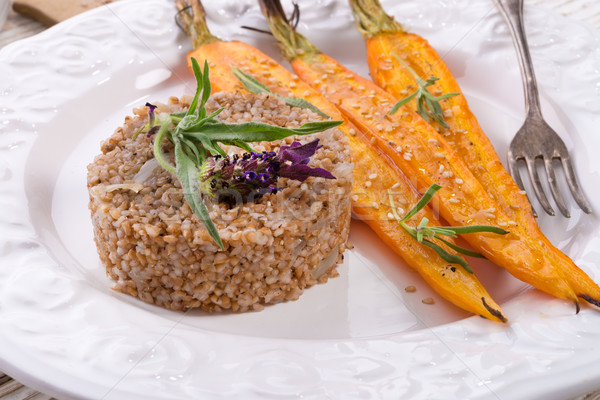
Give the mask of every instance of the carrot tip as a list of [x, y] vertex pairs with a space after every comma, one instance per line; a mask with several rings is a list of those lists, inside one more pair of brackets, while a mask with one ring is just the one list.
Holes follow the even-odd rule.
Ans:
[[503, 315], [501, 311], [493, 308], [486, 303], [485, 297], [481, 297], [482, 302], [484, 306], [490, 313], [491, 314], [497, 318], [502, 322], [505, 323], [507, 322], [507, 318]]
[[589, 303], [594, 305], [598, 307], [600, 307], [600, 300], [595, 299], [588, 295], [582, 294], [580, 294], [579, 297], [580, 297]]

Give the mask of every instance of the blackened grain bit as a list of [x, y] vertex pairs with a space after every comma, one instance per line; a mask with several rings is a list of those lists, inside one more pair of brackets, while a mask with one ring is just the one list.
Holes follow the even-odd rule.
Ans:
[[481, 297], [482, 302], [484, 306], [492, 315], [496, 317], [501, 321], [505, 323], [507, 322], [507, 320], [500, 310], [497, 310], [488, 305], [485, 299], [485, 297]]

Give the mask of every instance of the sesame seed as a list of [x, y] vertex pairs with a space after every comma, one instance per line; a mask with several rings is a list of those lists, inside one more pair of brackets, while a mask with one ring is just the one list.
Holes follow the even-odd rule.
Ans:
[[318, 79], [317, 79], [313, 81], [313, 82], [314, 85], [318, 85], [322, 82]]
[[447, 109], [446, 111], [445, 109], [443, 113], [444, 117], [452, 117], [453, 115], [453, 113], [451, 109]]
[[296, 88], [297, 86], [294, 82], [290, 82], [289, 87], [292, 88]]
[[435, 303], [434, 299], [430, 297], [426, 298], [425, 297], [422, 301], [423, 304], [431, 305]]
[[410, 285], [405, 287], [405, 291], [409, 293], [412, 293], [416, 291], [416, 287], [412, 285]]
[[372, 206], [376, 209], [379, 209], [379, 204], [376, 202], [372, 202]]
[[444, 154], [440, 153], [441, 152], [437, 152], [433, 155], [437, 158], [443, 158], [445, 157]]
[[303, 96], [305, 97], [310, 95], [310, 90], [309, 92], [308, 90], [304, 92]]
[[463, 180], [459, 178], [456, 178], [455, 181], [457, 184], [462, 184], [463, 182]]
[[508, 221], [508, 225], [515, 226], [517, 226], [517, 223], [516, 222], [511, 220], [512, 221]]
[[370, 139], [370, 143], [373, 144], [377, 143], [376, 142], [376, 138], [375, 137], [371, 137]]
[[387, 214], [388, 219], [395, 219], [393, 214], [391, 212]]
[[411, 154], [409, 153], [405, 153], [403, 157], [405, 160], [410, 161], [411, 159]]
[[500, 226], [504, 227], [508, 225], [508, 223], [506, 222], [498, 222], [497, 225]]
[[372, 182], [370, 181], [366, 181], [364, 185], [367, 189], [368, 188], [372, 186]]
[[445, 167], [443, 164], [440, 164], [438, 170], [440, 173], [444, 171]]
[[373, 180], [377, 178], [377, 173], [372, 173], [374, 174], [370, 174], [369, 177], [370, 180]]
[[355, 136], [356, 134], [356, 132], [354, 128], [351, 128], [350, 127], [349, 132], [352, 136]]
[[321, 80], [326, 80], [327, 78], [327, 74], [324, 74], [321, 76]]
[[395, 189], [399, 187], [400, 185], [399, 183], [395, 183], [391, 188], [391, 189]]
[[460, 200], [459, 200], [455, 198], [450, 198], [448, 201], [448, 202], [456, 204], [460, 203]]
[[356, 202], [357, 201], [358, 201], [359, 196], [355, 194], [356, 195], [352, 195], [351, 199]]
[[401, 153], [403, 150], [401, 146], [397, 146], [395, 150], [399, 153]]
[[442, 173], [442, 176], [445, 178], [449, 178], [453, 176], [453, 172], [448, 170]]
[[374, 117], [370, 114], [366, 114], [365, 117], [367, 119], [371, 119]]
[[517, 193], [524, 195], [526, 195], [526, 191], [522, 190], [521, 190]]

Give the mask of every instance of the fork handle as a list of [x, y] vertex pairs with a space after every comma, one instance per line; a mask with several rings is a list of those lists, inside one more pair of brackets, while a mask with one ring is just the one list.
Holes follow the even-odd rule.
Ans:
[[526, 115], [542, 116], [537, 84], [525, 32], [523, 18], [523, 0], [494, 0], [494, 2], [504, 18], [509, 28], [517, 53], [524, 90], [525, 104]]

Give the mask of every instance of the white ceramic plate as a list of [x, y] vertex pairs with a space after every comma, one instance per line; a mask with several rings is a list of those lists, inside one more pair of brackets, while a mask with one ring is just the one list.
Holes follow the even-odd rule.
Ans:
[[[169, 0], [119, 1], [72, 19], [34, 37], [5, 47], [0, 55], [0, 369], [29, 385], [61, 398], [102, 399], [264, 398], [423, 399], [566, 399], [600, 387], [599, 349], [600, 312], [586, 306], [577, 316], [572, 305], [530, 289], [496, 267], [483, 263], [476, 266], [486, 287], [502, 306], [510, 321], [506, 326], [466, 315], [437, 296], [363, 225], [353, 222], [351, 237], [357, 248], [348, 252], [340, 277], [306, 291], [299, 301], [266, 308], [262, 313], [207, 315], [200, 312], [176, 313], [153, 307], [112, 291], [95, 251], [87, 206], [85, 167], [99, 150], [99, 145], [136, 105], [193, 91], [193, 83], [184, 61], [191, 42], [175, 27], [173, 6]], [[600, 239], [597, 212], [600, 137], [597, 133], [600, 111], [600, 39], [596, 31], [564, 19], [543, 8], [527, 9], [527, 24], [547, 119], [563, 136], [575, 157], [577, 171], [597, 214], [583, 217], [575, 208], [571, 219], [540, 217], [544, 232], [598, 282], [600, 278]], [[507, 30], [489, 1], [384, 1], [384, 6], [410, 29], [428, 38], [446, 60], [500, 154], [505, 154], [507, 143], [522, 121], [522, 96], [516, 61]], [[343, 1], [325, 0], [303, 8], [300, 29], [323, 50], [366, 77], [363, 40], [353, 28], [348, 8]], [[272, 38], [238, 28], [242, 25], [265, 27], [259, 11], [251, 1], [205, 1], [211, 27], [221, 38], [246, 40], [279, 59]], [[435, 297], [435, 306], [420, 303], [424, 297]], [[417, 293], [404, 293], [407, 285], [416, 285]]]

